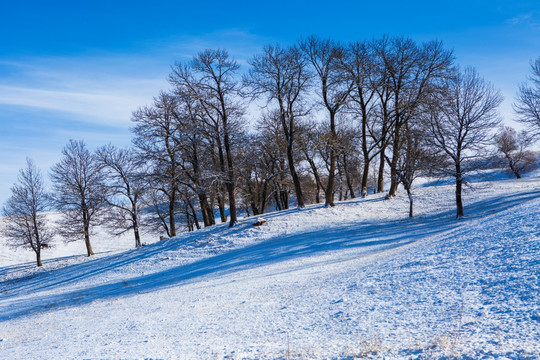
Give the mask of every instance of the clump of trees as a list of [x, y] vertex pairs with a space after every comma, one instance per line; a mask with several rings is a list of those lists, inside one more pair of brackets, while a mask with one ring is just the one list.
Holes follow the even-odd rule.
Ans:
[[[93, 254], [90, 239], [94, 225], [106, 224], [113, 234], [133, 232], [135, 247], [142, 246], [141, 227], [157, 230], [172, 238], [183, 230], [189, 231], [215, 225], [217, 220], [234, 227], [240, 211], [248, 216], [261, 214], [271, 209], [280, 210], [322, 202], [327, 206], [334, 206], [336, 201], [388, 190], [387, 199], [394, 197], [400, 183], [410, 197], [409, 216], [413, 216], [413, 183], [415, 178], [426, 173], [454, 177], [456, 186], [456, 214], [463, 217], [462, 189], [475, 162], [489, 154], [488, 147], [494, 145], [503, 154], [516, 177], [530, 168], [532, 154], [526, 150], [531, 138], [507, 128], [501, 128], [493, 140], [492, 131], [500, 122], [497, 110], [503, 96], [471, 68], [460, 69], [454, 62], [453, 53], [437, 41], [418, 43], [407, 37], [390, 37], [347, 43], [311, 36], [291, 46], [268, 45], [248, 60], [249, 67], [241, 75], [239, 63], [223, 49], [204, 50], [188, 61], [174, 63], [168, 78], [170, 88], [157, 94], [151, 105], [133, 111], [133, 146], [122, 150], [110, 144], [91, 152], [82, 141], [71, 140], [63, 150], [61, 161], [52, 167], [53, 196], [40, 198], [38, 209], [14, 209], [21, 196], [18, 186], [12, 190], [19, 197], [7, 202], [5, 213], [11, 220], [12, 239], [19, 237], [39, 252], [39, 241], [48, 241], [46, 224], [38, 214], [49, 206], [62, 212], [61, 234], [70, 240], [84, 240], [89, 256]], [[531, 134], [540, 135], [540, 62], [539, 58], [532, 66], [532, 77], [522, 86], [514, 107], [521, 121], [529, 125]], [[35, 217], [40, 240], [23, 229]], [[28, 165], [25, 174], [36, 170]]]

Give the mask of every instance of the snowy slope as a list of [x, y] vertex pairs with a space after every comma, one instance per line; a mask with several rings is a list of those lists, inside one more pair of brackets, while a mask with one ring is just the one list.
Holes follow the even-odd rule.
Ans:
[[128, 358], [205, 359], [313, 358], [350, 359], [361, 357], [396, 359], [421, 358], [540, 358], [540, 178], [532, 177], [518, 181], [495, 181], [475, 184], [475, 189], [465, 194], [466, 219], [454, 220], [453, 190], [451, 186], [424, 187], [415, 190], [417, 218], [407, 219], [407, 198], [402, 194], [388, 202], [378, 195], [342, 203], [330, 209], [317, 206], [264, 215], [269, 222], [261, 227], [252, 227], [253, 219], [245, 219], [233, 230], [222, 225], [150, 245], [142, 249], [104, 253], [90, 259], [78, 255], [49, 261], [39, 270], [31, 263], [0, 267], [0, 359]]

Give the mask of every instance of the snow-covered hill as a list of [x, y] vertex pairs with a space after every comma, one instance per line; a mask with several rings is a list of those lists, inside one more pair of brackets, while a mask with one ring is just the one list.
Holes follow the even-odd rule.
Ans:
[[457, 358], [540, 359], [540, 178], [476, 183], [464, 196], [466, 219], [454, 220], [453, 186], [422, 187], [415, 190], [417, 218], [407, 219], [408, 202], [404, 194], [386, 202], [381, 194], [344, 202], [333, 208], [315, 206], [264, 215], [268, 222], [260, 227], [253, 227], [254, 218], [245, 219], [232, 229], [221, 225], [150, 245], [138, 250], [104, 252], [93, 258], [73, 256], [47, 260], [42, 270], [29, 263], [0, 267], [0, 358], [5, 359], [120, 359], [164, 358], [169, 359], [294, 359], [351, 359], [363, 357], [394, 359], [425, 358]]

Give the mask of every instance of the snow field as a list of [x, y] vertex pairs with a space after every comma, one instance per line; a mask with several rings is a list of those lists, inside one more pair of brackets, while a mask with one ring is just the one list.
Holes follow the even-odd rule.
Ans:
[[242, 220], [238, 226], [229, 230], [224, 224], [133, 250], [106, 249], [106, 237], [95, 241], [108, 251], [90, 259], [76, 255], [46, 262], [42, 270], [30, 263], [0, 267], [0, 358], [21, 359], [79, 358], [252, 359], [267, 358], [350, 359], [362, 357], [396, 359], [423, 358], [494, 358], [499, 359], [540, 358], [540, 279], [540, 179], [529, 178], [518, 181], [495, 181], [475, 184], [475, 189], [464, 194], [466, 219], [454, 220], [453, 186], [437, 186], [414, 189], [416, 218], [407, 219], [408, 199], [401, 192], [396, 199], [384, 202], [382, 194], [345, 202], [329, 209], [318, 206], [262, 215], [269, 223], [255, 229], [253, 218]]

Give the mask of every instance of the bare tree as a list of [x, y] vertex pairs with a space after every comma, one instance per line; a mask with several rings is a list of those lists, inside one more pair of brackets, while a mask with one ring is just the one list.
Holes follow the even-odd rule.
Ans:
[[440, 168], [442, 174], [449, 175], [455, 178], [456, 188], [455, 193], [456, 197], [457, 217], [459, 218], [463, 216], [462, 188], [468, 173], [475, 169], [472, 163], [473, 160], [477, 160], [486, 154], [486, 147], [492, 143], [492, 135], [490, 131], [496, 127], [500, 122], [497, 109], [503, 99], [500, 91], [494, 89], [492, 85], [480, 77], [473, 68], [467, 68], [463, 71], [457, 69], [455, 75], [446, 81], [445, 88], [440, 99], [430, 104], [429, 123], [431, 134], [427, 138], [431, 145], [445, 154], [449, 164]]
[[386, 127], [381, 126], [380, 131], [375, 131], [375, 121], [377, 117], [375, 113], [377, 96], [380, 81], [377, 73], [375, 52], [372, 45], [362, 42], [354, 42], [347, 46], [343, 60], [343, 66], [350, 77], [353, 84], [351, 95], [352, 104], [351, 105], [352, 111], [359, 117], [360, 125], [360, 144], [363, 163], [363, 170], [361, 184], [361, 197], [367, 196], [367, 185], [370, 166], [372, 160], [380, 153], [383, 148], [382, 144], [385, 139], [387, 134]]
[[358, 170], [362, 168], [362, 157], [360, 151], [362, 139], [357, 130], [353, 125], [353, 121], [346, 117], [342, 117], [341, 121], [345, 123], [339, 127], [338, 133], [337, 160], [336, 164], [337, 170], [337, 176], [339, 185], [339, 201], [348, 199], [350, 195], [353, 200], [356, 196], [355, 191], [361, 177]]
[[299, 148], [302, 152], [303, 158], [309, 165], [310, 171], [314, 178], [316, 187], [315, 194], [315, 202], [320, 203], [320, 192], [326, 193], [326, 188], [324, 178], [320, 170], [321, 166], [321, 158], [320, 154], [325, 146], [324, 136], [321, 134], [320, 125], [313, 122], [305, 122], [299, 130]]
[[337, 136], [336, 117], [343, 108], [347, 101], [352, 89], [353, 84], [342, 69], [342, 64], [341, 60], [344, 55], [343, 47], [338, 43], [330, 39], [323, 40], [315, 36], [311, 36], [304, 40], [300, 41], [300, 47], [307, 58], [311, 63], [320, 84], [319, 93], [322, 104], [328, 112], [329, 118], [329, 171], [325, 194], [325, 206], [334, 206], [334, 193], [337, 153]]
[[176, 63], [169, 77], [170, 82], [184, 93], [197, 100], [203, 111], [202, 119], [207, 127], [211, 131], [219, 162], [220, 171], [227, 190], [229, 203], [230, 223], [231, 228], [237, 221], [237, 215], [235, 193], [235, 181], [233, 146], [234, 131], [243, 116], [243, 107], [239, 100], [239, 88], [236, 76], [239, 66], [236, 61], [230, 58], [226, 50], [221, 49], [215, 50], [210, 49], [201, 52], [188, 64]]
[[197, 100], [191, 97], [189, 93], [185, 93], [181, 87], [174, 90], [177, 101], [177, 107], [175, 119], [175, 125], [177, 128], [177, 135], [173, 139], [180, 153], [178, 160], [178, 164], [185, 178], [184, 185], [188, 187], [197, 195], [205, 227], [215, 225], [215, 220], [212, 207], [210, 206], [208, 194], [211, 186], [212, 174], [211, 149], [211, 142], [207, 140], [210, 136], [205, 128], [204, 130], [203, 112]]
[[264, 47], [262, 54], [254, 56], [250, 63], [249, 75], [244, 78], [244, 82], [253, 92], [253, 96], [265, 95], [269, 103], [273, 100], [277, 103], [282, 130], [286, 140], [288, 165], [295, 189], [298, 204], [300, 208], [306, 207], [300, 181], [295, 166], [295, 162], [293, 158], [297, 119], [307, 114], [304, 99], [310, 78], [306, 60], [297, 47], [283, 48], [278, 45]]
[[116, 235], [122, 234], [129, 230], [133, 230], [135, 241], [135, 247], [138, 248], [142, 246], [140, 236], [140, 216], [143, 205], [143, 197], [147, 189], [147, 185], [144, 180], [144, 174], [143, 170], [145, 166], [139, 160], [132, 149], [120, 149], [110, 144], [100, 148], [96, 151], [96, 155], [103, 168], [106, 179], [106, 184], [108, 191], [107, 204], [111, 206], [106, 217], [107, 224], [111, 225]]
[[392, 111], [391, 115], [392, 123], [391, 137], [392, 153], [390, 162], [391, 182], [388, 198], [395, 196], [399, 181], [397, 174], [397, 166], [400, 156], [400, 146], [403, 126], [411, 119], [418, 116], [418, 109], [434, 88], [434, 82], [446, 78], [453, 62], [452, 52], [444, 49], [441, 42], [433, 41], [418, 46], [413, 40], [402, 37], [395, 37], [391, 38], [383, 37], [377, 46], [377, 51], [384, 66], [384, 71], [387, 76], [388, 85], [391, 96]]
[[530, 132], [536, 139], [540, 139], [540, 57], [533, 62], [531, 62], [531, 74], [529, 77], [529, 83], [524, 83], [520, 85], [516, 101], [513, 106], [514, 110], [518, 116], [518, 120], [528, 126]]
[[532, 152], [527, 150], [527, 147], [531, 144], [532, 140], [525, 131], [518, 132], [509, 126], [501, 126], [494, 139], [498, 151], [505, 157], [506, 163], [513, 175], [518, 179], [520, 179], [523, 173], [534, 170], [537, 166], [537, 162], [535, 154]]
[[69, 241], [77, 241], [81, 235], [84, 239], [88, 256], [94, 255], [90, 240], [92, 226], [99, 224], [100, 220], [98, 216], [100, 211], [105, 203], [106, 191], [104, 184], [103, 174], [95, 156], [89, 151], [83, 141], [70, 140], [61, 152], [63, 156], [60, 162], [52, 166], [50, 175], [53, 185], [55, 207], [63, 213], [59, 231]]
[[18, 182], [13, 185], [11, 189], [11, 194], [3, 208], [3, 213], [6, 217], [6, 224], [4, 230], [4, 234], [13, 246], [21, 246], [34, 251], [36, 258], [37, 266], [42, 266], [41, 255], [41, 249], [49, 247], [53, 238], [53, 234], [48, 225], [44, 212], [50, 210], [50, 196], [44, 187], [42, 175], [31, 159], [26, 158], [26, 168], [19, 170]]
[[405, 123], [401, 144], [399, 144], [400, 148], [400, 158], [397, 165], [396, 172], [400, 184], [402, 184], [407, 193], [409, 201], [409, 217], [414, 217], [414, 199], [412, 191], [412, 186], [415, 179], [419, 176], [425, 174], [430, 174], [432, 166], [443, 164], [445, 159], [441, 159], [441, 153], [436, 149], [430, 148], [427, 138], [430, 129], [426, 129], [423, 122], [419, 121]]
[[[181, 172], [178, 165], [180, 154], [174, 139], [178, 137], [175, 119], [177, 105], [175, 97], [163, 92], [154, 100], [153, 106], [142, 107], [133, 113], [131, 120], [137, 124], [132, 130], [135, 136], [132, 141], [138, 152], [141, 161], [147, 163], [149, 167], [146, 177], [147, 185], [163, 195], [154, 194], [151, 198], [160, 200], [159, 213], [153, 213], [160, 218], [158, 222], [170, 238], [176, 236], [176, 212], [178, 203], [178, 182]], [[162, 208], [166, 203], [167, 211]]]

